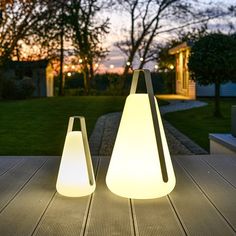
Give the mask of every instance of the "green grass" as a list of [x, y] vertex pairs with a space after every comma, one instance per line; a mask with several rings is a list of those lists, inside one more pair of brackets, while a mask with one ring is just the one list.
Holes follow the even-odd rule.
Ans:
[[203, 100], [208, 103], [208, 106], [196, 108], [189, 110], [165, 114], [164, 118], [168, 121], [180, 131], [186, 135], [198, 144], [205, 149], [209, 151], [209, 141], [208, 137], [209, 133], [230, 133], [231, 125], [231, 106], [236, 104], [236, 99], [222, 99], [221, 104], [221, 110], [224, 118], [217, 118], [213, 116], [213, 106], [214, 104], [212, 99]]
[[75, 115], [85, 116], [88, 133], [90, 135], [98, 117], [106, 113], [120, 111], [123, 109], [125, 97], [98, 96], [98, 97], [92, 96], [84, 97], [61, 97], [15, 101], [0, 101], [0, 155], [61, 155], [65, 138], [69, 117]]

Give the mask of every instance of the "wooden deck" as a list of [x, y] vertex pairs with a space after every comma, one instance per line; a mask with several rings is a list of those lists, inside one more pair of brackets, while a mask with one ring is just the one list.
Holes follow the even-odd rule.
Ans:
[[119, 235], [123, 236], [138, 235], [142, 236], [173, 235], [218, 235], [223, 236], [236, 235], [236, 156], [207, 156], [175, 156], [173, 160], [177, 181], [177, 185], [172, 193], [165, 197], [152, 200], [135, 200], [122, 198], [110, 193], [105, 184], [105, 176], [109, 161], [109, 157], [94, 157], [94, 165], [96, 176], [97, 188], [91, 196], [79, 198], [67, 198], [61, 196], [54, 190], [60, 158], [56, 157], [0, 157], [0, 236], [53, 235], [57, 236], [90, 235], [102, 236]]

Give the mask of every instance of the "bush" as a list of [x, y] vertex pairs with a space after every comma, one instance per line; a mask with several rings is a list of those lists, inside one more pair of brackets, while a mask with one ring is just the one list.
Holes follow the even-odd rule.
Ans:
[[83, 74], [81, 73], [72, 73], [71, 77], [65, 76], [65, 89], [71, 89], [80, 88], [84, 88], [84, 83]]
[[19, 99], [23, 99], [30, 98], [32, 96], [35, 89], [35, 86], [32, 80], [33, 79], [27, 78], [25, 78], [19, 81], [16, 82], [18, 82], [18, 86], [17, 97]]
[[[92, 95], [128, 95], [130, 90], [131, 83], [133, 74], [128, 74], [125, 79], [124, 87], [121, 89], [120, 82], [124, 79], [121, 74], [109, 73], [104, 74], [96, 74], [91, 82], [91, 85], [89, 94]], [[156, 73], [151, 73], [154, 92], [155, 94], [170, 93], [174, 92], [175, 86], [174, 82], [175, 80], [175, 74], [173, 70], [168, 72]], [[83, 75], [80, 73], [73, 73], [72, 76], [65, 78], [65, 95], [70, 96], [84, 95]], [[141, 78], [138, 84], [137, 92], [146, 92], [146, 85], [141, 72]], [[56, 86], [58, 86], [58, 78], [56, 78]], [[58, 87], [56, 87], [57, 92]]]
[[12, 79], [2, 79], [2, 81], [1, 94], [3, 99], [12, 99], [16, 97], [17, 91], [17, 87], [16, 80]]
[[32, 79], [26, 78], [25, 78], [21, 80], [11, 79], [3, 79], [2, 82], [2, 92], [1, 90], [2, 98], [5, 99], [25, 99], [31, 97], [35, 89]]

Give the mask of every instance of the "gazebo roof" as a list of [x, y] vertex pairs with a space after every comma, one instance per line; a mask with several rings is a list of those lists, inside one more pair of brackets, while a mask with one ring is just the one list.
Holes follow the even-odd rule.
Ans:
[[191, 48], [192, 44], [193, 45], [192, 41], [188, 41], [184, 42], [172, 48], [167, 52], [172, 55], [179, 53], [179, 52], [188, 49], [186, 48]]

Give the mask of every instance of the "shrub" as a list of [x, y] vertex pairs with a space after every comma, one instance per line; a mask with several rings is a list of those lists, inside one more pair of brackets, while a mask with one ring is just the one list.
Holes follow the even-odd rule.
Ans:
[[2, 91], [1, 89], [2, 98], [7, 99], [25, 99], [31, 97], [35, 89], [32, 79], [28, 78], [25, 78], [21, 80], [11, 79], [3, 79], [2, 82]]
[[30, 98], [32, 96], [35, 89], [35, 86], [32, 80], [33, 79], [27, 78], [25, 78], [19, 81], [16, 82], [18, 82], [18, 86], [17, 97], [19, 99], [23, 99]]
[[2, 79], [2, 85], [1, 90], [2, 98], [5, 99], [12, 99], [16, 98], [17, 91], [17, 87], [16, 80], [12, 79]]

